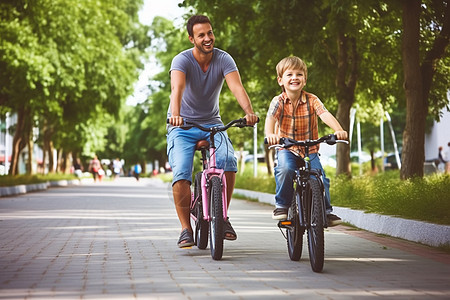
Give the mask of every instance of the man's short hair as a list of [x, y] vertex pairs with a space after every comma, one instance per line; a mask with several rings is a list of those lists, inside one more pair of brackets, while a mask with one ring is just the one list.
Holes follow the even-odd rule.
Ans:
[[208, 17], [203, 15], [194, 15], [188, 20], [187, 25], [186, 25], [189, 36], [193, 37], [193, 29], [194, 25], [199, 24], [209, 23], [212, 27], [212, 25]]

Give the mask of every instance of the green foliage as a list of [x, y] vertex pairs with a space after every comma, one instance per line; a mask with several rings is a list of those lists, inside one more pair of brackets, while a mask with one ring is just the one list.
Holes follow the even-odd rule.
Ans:
[[238, 172], [236, 176], [236, 181], [235, 188], [246, 189], [261, 192], [275, 194], [275, 181], [274, 177], [269, 175], [265, 172], [258, 172], [258, 176], [256, 177], [253, 176], [253, 168], [246, 167], [243, 173]]
[[[275, 66], [280, 59], [289, 55], [297, 55], [304, 59], [308, 66], [308, 82], [305, 89], [318, 95], [330, 111], [335, 115], [339, 106], [345, 114], [351, 104], [358, 104], [359, 110], [369, 116], [365, 121], [370, 129], [379, 124], [381, 108], [397, 118], [393, 122], [397, 136], [402, 137], [405, 124], [406, 108], [401, 47], [403, 29], [401, 3], [394, 1], [335, 1], [323, 0], [319, 1], [295, 0], [266, 1], [250, 0], [218, 1], [185, 0], [182, 5], [193, 8], [193, 12], [208, 15], [212, 21], [217, 39], [216, 44], [230, 53], [235, 59], [241, 71], [242, 78], [256, 110], [264, 120], [270, 99], [280, 91], [275, 80]], [[446, 1], [422, 0], [420, 49], [422, 56], [431, 49], [443, 27], [445, 12], [448, 5]], [[437, 60], [434, 66], [432, 89], [430, 93], [428, 119], [438, 119], [440, 111], [449, 104], [447, 94], [449, 83], [449, 47], [441, 60]], [[358, 79], [354, 94], [349, 85], [337, 85], [338, 82], [349, 83], [353, 77]], [[339, 74], [339, 65], [356, 63], [356, 69], [350, 72], [350, 67]], [[338, 52], [337, 40], [347, 45], [346, 51]], [[373, 142], [368, 148], [373, 149]], [[348, 103], [343, 104], [345, 98]]]
[[[137, 14], [142, 4], [142, 0], [111, 0], [91, 1], [46, 0], [42, 1], [19, 1], [0, 4], [0, 33], [2, 40], [0, 47], [0, 81], [0, 104], [10, 108], [13, 112], [22, 107], [27, 107], [25, 119], [35, 121], [41, 135], [37, 142], [42, 146], [43, 141], [52, 141], [56, 148], [76, 153], [95, 136], [102, 147], [93, 147], [87, 145], [88, 151], [98, 151], [106, 144], [105, 137], [106, 129], [114, 122], [110, 116], [118, 117], [123, 104], [132, 91], [134, 82], [138, 79], [138, 70], [143, 67], [141, 57], [150, 40], [146, 34], [148, 28], [139, 24]], [[26, 140], [26, 132], [16, 132], [17, 136]], [[110, 137], [117, 139], [124, 134], [113, 134], [110, 129]]]
[[[399, 179], [399, 171], [390, 171], [373, 175], [355, 176], [350, 180], [345, 176], [334, 177], [334, 172], [327, 168], [326, 172], [331, 181], [330, 193], [332, 205], [351, 208], [367, 212], [425, 221], [438, 224], [450, 225], [450, 176], [441, 174], [411, 179], [403, 181]], [[243, 174], [236, 177], [236, 188], [245, 189], [274, 194], [275, 190], [275, 179], [265, 174], [258, 174], [257, 178], [253, 177], [249, 170]]]
[[338, 206], [350, 207], [350, 208], [388, 215], [399, 216], [404, 218], [427, 221], [433, 223], [450, 225], [450, 176], [440, 174], [401, 181], [399, 177], [398, 171], [390, 171], [385, 173], [381, 173], [375, 176], [366, 176], [354, 178], [351, 181], [343, 177], [339, 177], [331, 181], [331, 191], [332, 204]]
[[0, 176], [0, 187], [23, 185], [42, 183], [53, 181], [66, 180], [74, 180], [78, 177], [71, 175], [51, 174], [53, 175], [29, 175], [7, 176]]

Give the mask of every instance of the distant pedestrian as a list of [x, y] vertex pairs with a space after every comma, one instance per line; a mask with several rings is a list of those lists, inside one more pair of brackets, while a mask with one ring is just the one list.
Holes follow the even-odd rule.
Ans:
[[119, 158], [116, 158], [113, 163], [113, 173], [114, 179], [118, 178], [120, 175], [122, 171], [122, 163]]
[[75, 162], [73, 164], [74, 169], [74, 173], [77, 177], [81, 177], [81, 176], [83, 172], [83, 165], [82, 167], [81, 162], [79, 158], [77, 158]]
[[89, 167], [89, 171], [93, 174], [94, 182], [101, 181], [103, 176], [104, 172], [102, 168], [101, 164], [96, 154], [93, 158], [90, 162]]
[[136, 163], [134, 166], [133, 172], [134, 176], [135, 177], [137, 181], [139, 181], [140, 175], [142, 171], [142, 167], [141, 166], [139, 163]]
[[450, 141], [447, 145], [447, 149], [445, 153], [446, 164], [445, 171], [446, 174], [450, 174]]

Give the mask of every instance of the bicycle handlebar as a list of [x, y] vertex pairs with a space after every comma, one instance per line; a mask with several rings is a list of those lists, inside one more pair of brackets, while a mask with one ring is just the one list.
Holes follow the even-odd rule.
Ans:
[[[181, 126], [178, 127], [186, 130], [194, 127], [206, 132], [216, 132], [225, 131], [231, 127], [237, 127], [241, 128], [246, 127], [254, 127], [246, 125], [246, 120], [245, 118], [241, 118], [239, 119], [233, 120], [226, 124], [227, 125], [214, 126], [210, 128], [204, 127], [198, 123], [185, 121], [185, 125]], [[260, 121], [259, 116], [258, 119], [257, 123]], [[169, 123], [169, 119], [167, 119], [167, 123]]]
[[[328, 144], [329, 145], [333, 145], [337, 143], [344, 143], [348, 144], [349, 142], [345, 140], [338, 140], [335, 134], [330, 134], [315, 140], [310, 140], [298, 141], [294, 139], [284, 137], [280, 138], [279, 144], [269, 146], [269, 149], [276, 147], [288, 148], [297, 145], [297, 146], [308, 147], [316, 145], [324, 142]], [[268, 144], [267, 138], [265, 138], [264, 141], [265, 144]]]

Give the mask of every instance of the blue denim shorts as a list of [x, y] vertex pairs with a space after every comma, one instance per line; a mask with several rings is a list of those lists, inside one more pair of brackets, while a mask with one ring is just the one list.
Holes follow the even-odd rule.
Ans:
[[[172, 184], [180, 180], [186, 180], [191, 182], [192, 178], [193, 162], [196, 142], [200, 140], [209, 140], [209, 133], [196, 128], [193, 128], [186, 130], [175, 127], [169, 129], [167, 136], [167, 153], [170, 165], [173, 172], [173, 177]], [[234, 149], [231, 141], [226, 132], [220, 132], [215, 135], [216, 159], [217, 167], [227, 171], [237, 172], [237, 160], [234, 154]], [[217, 125], [204, 125], [204, 127], [211, 127]]]

